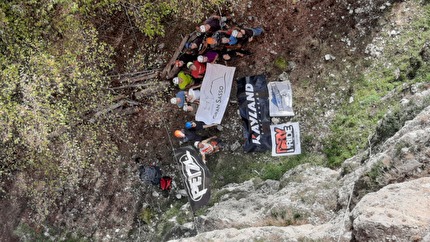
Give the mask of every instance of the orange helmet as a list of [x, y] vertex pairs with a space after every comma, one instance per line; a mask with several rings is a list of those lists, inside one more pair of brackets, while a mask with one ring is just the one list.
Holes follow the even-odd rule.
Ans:
[[210, 44], [216, 44], [217, 42], [214, 38], [210, 37], [209, 36], [206, 40], [207, 43]]
[[180, 138], [184, 137], [184, 136], [183, 132], [179, 130], [175, 130], [174, 132], [174, 136], [178, 138]]

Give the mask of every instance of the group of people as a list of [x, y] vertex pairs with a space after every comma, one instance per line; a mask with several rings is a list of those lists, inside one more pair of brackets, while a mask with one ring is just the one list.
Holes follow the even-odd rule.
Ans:
[[[254, 37], [261, 35], [264, 30], [260, 27], [253, 28], [234, 26], [229, 25], [231, 18], [227, 16], [212, 15], [201, 24], [196, 29], [185, 44], [181, 53], [175, 62], [175, 66], [179, 69], [177, 76], [172, 79], [173, 84], [178, 87], [179, 91], [170, 100], [171, 104], [175, 105], [180, 109], [195, 116], [200, 100], [200, 89], [206, 70], [207, 63], [213, 63], [226, 62], [238, 57], [251, 54], [250, 52], [244, 49], [247, 43], [252, 41]], [[216, 136], [203, 136], [199, 133], [204, 129], [216, 126], [216, 124], [206, 124], [200, 121], [189, 121], [185, 123], [185, 127], [174, 131], [174, 136], [180, 140], [180, 144], [190, 142], [198, 149], [204, 162], [206, 163], [206, 156], [218, 152], [222, 147], [222, 141]]]

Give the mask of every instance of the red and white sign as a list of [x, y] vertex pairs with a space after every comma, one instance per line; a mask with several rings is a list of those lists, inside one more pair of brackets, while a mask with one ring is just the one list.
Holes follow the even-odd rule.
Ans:
[[300, 132], [299, 123], [288, 123], [284, 124], [270, 125], [271, 132], [272, 144], [272, 156], [283, 156], [301, 154], [300, 137]]

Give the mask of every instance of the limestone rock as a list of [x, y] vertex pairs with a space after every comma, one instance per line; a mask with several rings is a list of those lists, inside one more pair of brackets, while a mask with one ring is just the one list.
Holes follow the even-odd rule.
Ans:
[[353, 234], [356, 240], [361, 241], [376, 241], [380, 240], [391, 241], [418, 241], [423, 239], [430, 231], [430, 178], [426, 177], [407, 182], [389, 185], [377, 192], [368, 194], [359, 202], [352, 212], [353, 222]]

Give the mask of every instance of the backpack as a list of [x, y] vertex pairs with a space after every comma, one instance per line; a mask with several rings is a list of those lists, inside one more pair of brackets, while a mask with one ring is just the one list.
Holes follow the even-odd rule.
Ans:
[[159, 185], [162, 174], [162, 173], [159, 167], [157, 166], [145, 166], [143, 165], [139, 167], [139, 178], [146, 183], [154, 185]]
[[161, 176], [160, 183], [160, 187], [163, 191], [170, 190], [172, 186], [172, 178], [168, 176], [163, 176], [162, 178]]

